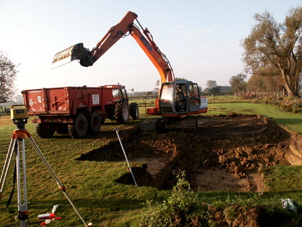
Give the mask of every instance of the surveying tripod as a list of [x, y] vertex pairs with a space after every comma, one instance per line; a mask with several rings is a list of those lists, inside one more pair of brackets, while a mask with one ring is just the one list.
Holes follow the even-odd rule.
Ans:
[[24, 106], [20, 105], [16, 105], [11, 107], [11, 118], [16, 125], [17, 125], [17, 129], [13, 132], [8, 151], [1, 176], [0, 181], [0, 199], [2, 198], [2, 194], [4, 186], [7, 176], [10, 165], [12, 161], [14, 150], [16, 153], [16, 173], [17, 191], [18, 213], [18, 217], [20, 221], [21, 227], [25, 227], [28, 219], [28, 204], [27, 197], [26, 174], [26, 166], [25, 143], [25, 138], [29, 139], [43, 162], [51, 175], [58, 185], [59, 189], [63, 192], [64, 195], [71, 205], [81, 220], [86, 227], [92, 225], [91, 223], [87, 224], [77, 209], [68, 195], [64, 186], [60, 181], [54, 172], [49, 164], [38, 146], [30, 134], [25, 128], [25, 124], [27, 123], [27, 111]]

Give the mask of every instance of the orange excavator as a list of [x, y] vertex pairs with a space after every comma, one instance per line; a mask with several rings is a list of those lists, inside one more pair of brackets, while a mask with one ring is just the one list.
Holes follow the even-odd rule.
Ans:
[[119, 23], [109, 29], [109, 30], [105, 35], [92, 50], [90, 50], [84, 47], [83, 43], [79, 43], [55, 54], [53, 63], [63, 60], [79, 60], [80, 64], [85, 67], [91, 66], [104, 54], [121, 38], [129, 34], [132, 36], [148, 57], [157, 69], [160, 75], [160, 86], [159, 95], [156, 101], [156, 106], [147, 109], [147, 114], [152, 115], [160, 115], [165, 118], [174, 118], [207, 112], [207, 98], [201, 96], [198, 84], [191, 81], [183, 80], [176, 80], [171, 66], [167, 58], [160, 50], [154, 41], [152, 36], [148, 29], [143, 29], [143, 28], [137, 19], [138, 15], [133, 12], [129, 11], [122, 19]]

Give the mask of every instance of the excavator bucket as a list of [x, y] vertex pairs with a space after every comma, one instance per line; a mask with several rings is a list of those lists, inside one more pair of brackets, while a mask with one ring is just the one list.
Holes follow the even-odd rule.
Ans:
[[86, 55], [88, 51], [84, 46], [83, 43], [79, 43], [75, 45], [74, 45], [59, 52], [55, 54], [52, 64], [63, 61], [66, 64], [74, 60], [79, 60], [83, 59]]

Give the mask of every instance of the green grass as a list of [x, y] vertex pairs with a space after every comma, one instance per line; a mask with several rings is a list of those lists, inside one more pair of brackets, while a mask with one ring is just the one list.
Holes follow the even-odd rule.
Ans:
[[[26, 127], [42, 151], [50, 165], [60, 180], [65, 186], [69, 195], [87, 223], [91, 222], [96, 226], [138, 226], [139, 217], [147, 210], [146, 200], [161, 201], [167, 198], [172, 193], [169, 191], [162, 191], [149, 187], [137, 187], [130, 185], [122, 185], [114, 181], [128, 172], [125, 162], [113, 162], [81, 161], [76, 160], [80, 155], [101, 147], [116, 139], [114, 128], [118, 126], [122, 131], [126, 126], [120, 126], [113, 124], [102, 125], [101, 135], [76, 140], [66, 136], [59, 136], [49, 139], [42, 139], [37, 136], [34, 124], [28, 123]], [[49, 226], [84, 226], [61, 192], [31, 145], [26, 139], [27, 174], [29, 209], [30, 220], [35, 221], [38, 214], [50, 212], [53, 205], [60, 204], [57, 213], [63, 219], [52, 223]], [[196, 193], [198, 204], [203, 202], [216, 205], [228, 203], [236, 203], [249, 205], [262, 204], [280, 207], [280, 198], [291, 198], [302, 205], [300, 177], [302, 171], [301, 167], [278, 166], [271, 168], [264, 172], [267, 179], [267, 186], [273, 191], [266, 193], [226, 193], [222, 192]], [[209, 114], [228, 114], [232, 113], [259, 114], [271, 117], [278, 122], [295, 131], [302, 132], [302, 115], [284, 113], [272, 106], [247, 103], [215, 103], [209, 105]], [[0, 202], [0, 225], [19, 224], [14, 218], [15, 214], [7, 213], [5, 207], [12, 185], [12, 171], [12, 165], [4, 189], [3, 198]], [[0, 169], [1, 173], [11, 136], [15, 127], [14, 123], [6, 126], [0, 126]], [[11, 209], [17, 210], [16, 192], [11, 203]], [[131, 163], [131, 165], [139, 165], [142, 163]], [[280, 175], [282, 180], [277, 184]], [[144, 108], [139, 109], [143, 113]], [[141, 117], [146, 117], [142, 113]], [[136, 120], [135, 124], [140, 123]]]
[[302, 167], [300, 166], [293, 166], [277, 165], [279, 166], [272, 167], [268, 167], [263, 170], [263, 173], [266, 180], [266, 186], [271, 192], [286, 191], [300, 191], [302, 188]]
[[235, 113], [250, 114], [259, 114], [267, 117], [283, 125], [289, 129], [297, 132], [302, 133], [302, 114], [298, 114], [283, 112], [279, 110], [276, 106], [262, 104], [246, 103], [213, 103], [209, 105], [209, 111], [206, 115], [229, 114]]
[[[68, 137], [58, 137], [50, 139], [41, 139], [35, 133], [33, 124], [28, 123], [27, 128], [43, 153], [56, 174], [60, 180], [67, 189], [67, 192], [86, 221], [109, 226], [120, 223], [132, 223], [141, 212], [147, 199], [154, 199], [162, 197], [160, 192], [153, 188], [143, 187], [136, 188], [135, 186], [119, 184], [114, 181], [127, 172], [127, 165], [123, 162], [108, 162], [80, 161], [74, 160], [84, 153], [88, 153], [90, 150], [98, 148], [108, 143], [110, 139], [116, 138], [113, 128], [118, 125], [106, 125], [102, 131], [103, 137], [100, 138], [96, 136], [87, 139], [75, 140]], [[81, 222], [58, 187], [55, 181], [51, 176], [31, 145], [30, 141], [26, 140], [27, 172], [29, 209], [31, 220], [36, 220], [37, 215], [50, 211], [53, 205], [59, 204], [58, 214], [62, 216], [62, 220], [56, 222], [56, 226], [82, 226]], [[1, 224], [9, 224], [14, 223], [14, 214], [7, 213], [5, 209], [5, 204], [8, 198], [12, 185], [12, 171], [13, 167], [11, 165], [11, 170], [5, 185], [3, 194], [3, 198], [0, 203], [0, 216]], [[0, 128], [0, 146], [1, 150], [0, 155], [0, 161], [1, 171], [7, 151], [10, 139], [14, 129], [14, 124]], [[17, 209], [16, 192], [14, 198], [11, 204], [12, 209]]]

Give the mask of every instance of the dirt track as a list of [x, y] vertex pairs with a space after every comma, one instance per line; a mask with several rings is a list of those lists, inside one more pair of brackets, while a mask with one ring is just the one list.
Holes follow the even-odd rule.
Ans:
[[[230, 116], [200, 117], [198, 120], [198, 128], [195, 132], [187, 133], [179, 131], [170, 131], [166, 133], [158, 134], [154, 132], [141, 131], [137, 128], [133, 128], [119, 132], [122, 138], [124, 147], [130, 162], [141, 162], [146, 163], [145, 168], [134, 168], [133, 170], [139, 185], [154, 186], [161, 189], [166, 188], [170, 188], [176, 183], [172, 171], [179, 169], [185, 170], [193, 189], [199, 191], [264, 191], [261, 178], [258, 169], [264, 166], [280, 164], [289, 164], [284, 155], [289, 151], [288, 141], [289, 134], [277, 125], [264, 118], [254, 115], [234, 115]], [[78, 160], [111, 161], [125, 161], [119, 142], [115, 141], [101, 148], [82, 155]], [[122, 177], [118, 182], [132, 184], [133, 181], [129, 174]]]

